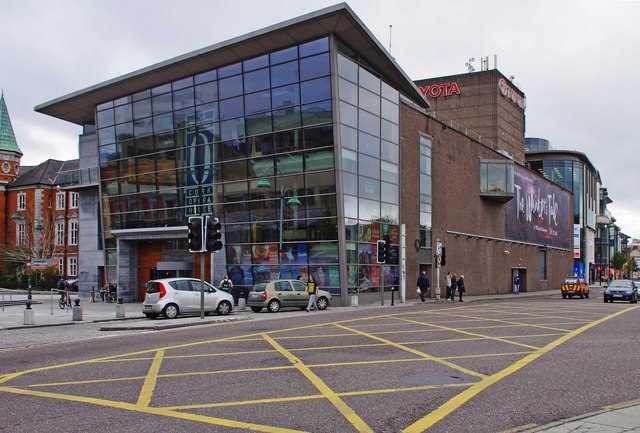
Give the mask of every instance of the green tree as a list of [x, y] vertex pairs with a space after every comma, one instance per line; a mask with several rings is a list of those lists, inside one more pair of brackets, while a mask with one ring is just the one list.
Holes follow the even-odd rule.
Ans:
[[621, 273], [627, 262], [627, 258], [626, 255], [620, 252], [616, 252], [613, 256], [611, 260], [611, 267], [617, 270]]
[[627, 261], [625, 265], [629, 278], [633, 278], [633, 273], [640, 271], [637, 264], [636, 260], [632, 257]]

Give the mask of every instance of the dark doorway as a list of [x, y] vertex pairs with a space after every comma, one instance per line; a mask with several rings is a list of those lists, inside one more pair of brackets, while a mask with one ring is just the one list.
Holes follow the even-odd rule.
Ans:
[[514, 280], [517, 275], [520, 277], [520, 285], [519, 292], [527, 292], [527, 268], [512, 268], [511, 273], [511, 277], [510, 292], [514, 293], [513, 292], [514, 286]]

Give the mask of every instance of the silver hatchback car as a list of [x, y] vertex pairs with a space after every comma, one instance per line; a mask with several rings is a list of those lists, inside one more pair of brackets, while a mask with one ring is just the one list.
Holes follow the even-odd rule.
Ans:
[[[143, 312], [148, 318], [155, 319], [161, 314], [167, 319], [171, 319], [183, 314], [193, 314], [201, 312], [201, 280], [193, 278], [169, 278], [149, 281], [146, 286], [146, 293], [143, 305]], [[206, 314], [216, 313], [220, 315], [227, 315], [233, 310], [234, 300], [231, 294], [219, 290], [205, 282], [204, 289], [204, 310]]]

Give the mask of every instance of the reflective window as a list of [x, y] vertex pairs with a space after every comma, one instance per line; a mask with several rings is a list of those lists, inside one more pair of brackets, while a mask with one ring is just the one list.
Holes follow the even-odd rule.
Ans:
[[114, 125], [114, 114], [113, 109], [109, 109], [107, 110], [98, 112], [97, 117], [97, 119], [98, 127], [101, 128]]
[[271, 95], [269, 90], [265, 91], [259, 92], [247, 95], [245, 95], [245, 110], [247, 114], [251, 114], [271, 110]]
[[265, 67], [269, 65], [269, 55], [264, 55], [262, 56], [247, 60], [243, 62], [243, 68], [245, 72]]
[[218, 99], [217, 82], [215, 81], [200, 85], [195, 87], [195, 96], [196, 104], [201, 104], [210, 102], [214, 101]]
[[218, 84], [219, 98], [223, 99], [240, 95], [243, 93], [243, 77], [240, 75], [218, 80]]
[[114, 111], [115, 115], [115, 123], [119, 123], [128, 122], [132, 121], [133, 118], [132, 113], [132, 107], [130, 103], [125, 105], [115, 107]]
[[299, 74], [298, 61], [294, 61], [287, 63], [271, 67], [271, 83], [272, 87], [276, 87], [292, 83], [299, 81]]
[[222, 120], [243, 116], [244, 114], [244, 106], [243, 97], [239, 97], [223, 100], [219, 102], [220, 118]]
[[293, 105], [298, 105], [300, 102], [299, 88], [298, 84], [295, 84], [273, 89], [272, 90], [272, 107], [275, 109], [281, 108]]
[[331, 86], [330, 77], [322, 78], [301, 83], [301, 102], [304, 103], [312, 102], [322, 100], [326, 100], [331, 98]]
[[263, 69], [248, 73], [244, 74], [244, 89], [245, 93], [250, 93], [262, 90], [268, 89], [270, 86], [270, 72], [268, 68]]
[[223, 67], [218, 69], [218, 77], [222, 78], [224, 77], [228, 77], [234, 75], [240, 74], [242, 71], [242, 63], [236, 63], [231, 65]]
[[312, 103], [302, 106], [302, 126], [311, 126], [331, 122], [332, 118], [332, 105], [330, 100]]
[[151, 116], [152, 112], [151, 107], [151, 99], [146, 99], [138, 101], [133, 103], [133, 115], [135, 119], [137, 119]]
[[297, 46], [289, 48], [275, 52], [270, 54], [270, 63], [273, 64], [283, 63], [284, 62], [298, 58], [297, 50]]
[[300, 45], [299, 48], [300, 57], [308, 56], [322, 52], [329, 51], [329, 40], [326, 36], [325, 38], [320, 39], [303, 44]]
[[300, 60], [300, 80], [302, 81], [320, 77], [330, 74], [330, 70], [329, 53], [306, 58]]

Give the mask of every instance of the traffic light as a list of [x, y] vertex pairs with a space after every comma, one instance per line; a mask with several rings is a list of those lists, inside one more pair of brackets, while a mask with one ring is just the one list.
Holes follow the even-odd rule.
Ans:
[[221, 224], [218, 218], [206, 216], [206, 231], [205, 229], [206, 237], [206, 246], [205, 250], [208, 252], [215, 252], [220, 250], [223, 246], [221, 239]]
[[376, 253], [377, 259], [377, 263], [385, 263], [385, 241], [383, 240], [378, 240], [377, 243], [377, 255]]
[[383, 253], [384, 263], [389, 263], [390, 261], [390, 248], [391, 250], [390, 241], [390, 237], [385, 235], [384, 240], [384, 244]]
[[189, 217], [188, 225], [188, 248], [191, 253], [203, 252], [203, 228], [204, 230], [203, 221], [203, 217], [199, 216], [194, 217]]
[[442, 247], [441, 258], [441, 266], [445, 266], [446, 264], [446, 251], [445, 247]]

